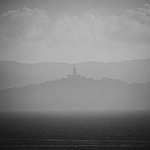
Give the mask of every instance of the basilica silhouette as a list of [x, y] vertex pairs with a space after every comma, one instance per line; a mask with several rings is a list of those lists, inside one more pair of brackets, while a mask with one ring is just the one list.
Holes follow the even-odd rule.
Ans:
[[79, 78], [83, 78], [84, 76], [83, 77], [78, 74], [77, 71], [75, 64], [73, 66], [73, 70], [72, 74], [68, 74], [67, 77], [68, 78], [75, 79]]

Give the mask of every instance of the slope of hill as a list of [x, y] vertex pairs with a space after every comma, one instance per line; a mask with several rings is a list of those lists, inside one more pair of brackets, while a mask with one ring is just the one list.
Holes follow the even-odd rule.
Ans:
[[128, 84], [125, 82], [118, 80], [113, 80], [108, 78], [104, 78], [100, 80], [95, 80], [91, 78], [78, 77], [76, 78], [65, 78], [53, 81], [50, 81], [40, 84], [4, 90], [0, 92], [0, 110], [141, 110], [150, 108], [150, 83], [144, 83]]
[[[50, 62], [46, 62], [33, 64], [29, 64], [19, 63], [11, 61], [1, 61], [0, 64], [0, 90], [1, 90], [14, 87], [18, 87], [26, 85], [38, 84], [43, 82], [55, 80], [64, 77], [71, 72], [72, 72], [72, 64], [62, 63]], [[118, 79], [124, 81], [128, 83], [136, 83], [149, 82], [150, 80], [150, 59], [147, 59], [143, 60], [135, 60], [120, 62], [103, 63], [101, 62], [85, 62], [76, 64], [76, 67], [78, 71], [78, 73], [87, 77], [91, 77], [95, 79], [100, 79], [104, 77], [106, 77], [114, 79]]]
[[0, 90], [1, 90], [14, 87], [18, 87], [28, 85], [38, 84], [46, 81], [53, 80], [64, 77], [71, 71], [72, 67], [73, 66], [68, 64], [62, 63], [57, 63], [49, 62], [51, 63], [46, 63], [28, 64], [21, 63], [10, 61], [1, 61], [0, 64]]

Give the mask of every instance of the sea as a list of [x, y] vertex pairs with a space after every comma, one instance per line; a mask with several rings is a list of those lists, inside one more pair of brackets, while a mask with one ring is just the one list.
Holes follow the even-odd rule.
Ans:
[[6, 149], [25, 150], [76, 150], [150, 150], [150, 112], [146, 111], [44, 111], [2, 111], [0, 114], [0, 150]]

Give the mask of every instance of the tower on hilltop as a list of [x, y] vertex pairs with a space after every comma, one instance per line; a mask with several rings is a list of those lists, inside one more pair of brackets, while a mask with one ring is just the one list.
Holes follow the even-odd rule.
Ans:
[[67, 78], [72, 79], [78, 79], [82, 77], [77, 73], [77, 70], [74, 63], [73, 70], [72, 74], [68, 74], [67, 77]]
[[77, 71], [74, 63], [73, 70], [73, 75], [74, 77], [77, 76]]

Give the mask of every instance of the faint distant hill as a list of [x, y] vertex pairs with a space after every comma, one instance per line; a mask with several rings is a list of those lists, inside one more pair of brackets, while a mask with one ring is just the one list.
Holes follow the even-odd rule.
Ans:
[[54, 81], [49, 81], [41, 84], [33, 85], [22, 87], [9, 89], [0, 91], [0, 110], [141, 110], [150, 108], [150, 83], [143, 83], [129, 84], [125, 82], [115, 79], [104, 78], [100, 80], [95, 80], [91, 78], [87, 78], [78, 76], [74, 78], [69, 74], [68, 78], [59, 79]]
[[[0, 90], [9, 88], [14, 87], [19, 87], [25, 85], [31, 85], [41, 83], [46, 81], [50, 81], [64, 77], [71, 72], [72, 68], [72, 64], [63, 63], [51, 62], [46, 62], [31, 64], [20, 63], [11, 61], [1, 61], [0, 64]], [[114, 79], [118, 79], [124, 81], [128, 83], [136, 83], [149, 82], [150, 80], [150, 59], [145, 59], [141, 60], [134, 60], [119, 62], [104, 63], [100, 62], [85, 62], [76, 64], [77, 70], [78, 68], [78, 73], [87, 77], [91, 77], [95, 79], [100, 79], [104, 77], [106, 77]]]
[[70, 72], [71, 72], [72, 67], [73, 66], [65, 63], [45, 62], [33, 64], [17, 63], [19, 62], [9, 61], [1, 61], [0, 64], [0, 90], [14, 87], [18, 87], [27, 85], [31, 85], [41, 83], [46, 81], [53, 80], [64, 77]]

